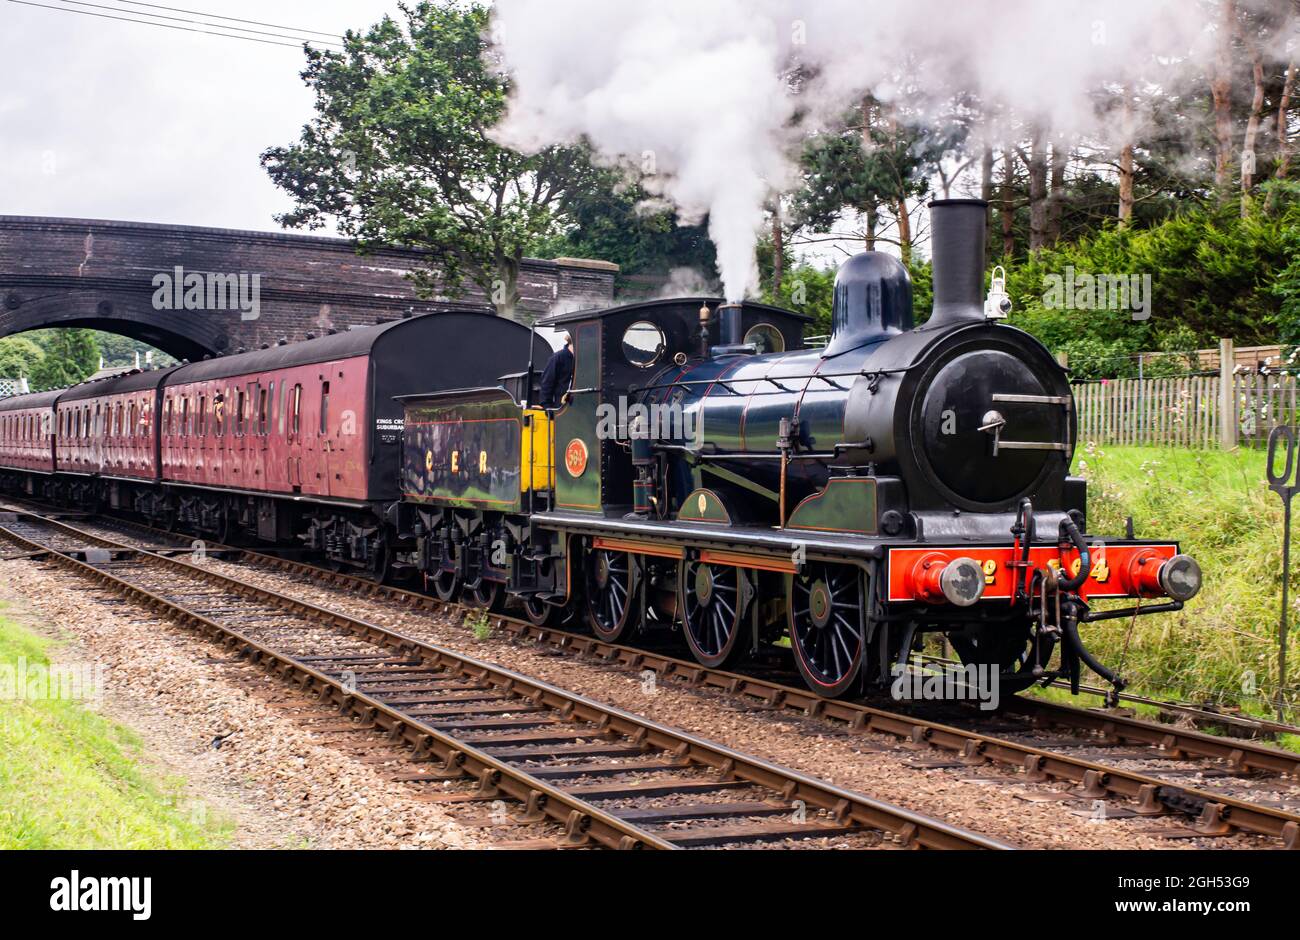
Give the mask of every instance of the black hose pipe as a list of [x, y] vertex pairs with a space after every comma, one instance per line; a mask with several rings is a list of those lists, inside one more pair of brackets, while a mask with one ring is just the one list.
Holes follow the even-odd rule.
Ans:
[[1078, 631], [1079, 615], [1076, 602], [1068, 601], [1063, 604], [1061, 628], [1065, 641], [1083, 662], [1094, 672], [1113, 686], [1116, 692], [1125, 688], [1127, 684], [1123, 679], [1096, 660], [1085, 647]]
[[1060, 542], [1063, 547], [1068, 543], [1073, 545], [1080, 555], [1080, 566], [1077, 574], [1067, 580], [1062, 580], [1059, 586], [1062, 591], [1069, 592], [1077, 591], [1087, 579], [1091, 571], [1091, 559], [1089, 549], [1073, 519], [1067, 515], [1060, 524]]

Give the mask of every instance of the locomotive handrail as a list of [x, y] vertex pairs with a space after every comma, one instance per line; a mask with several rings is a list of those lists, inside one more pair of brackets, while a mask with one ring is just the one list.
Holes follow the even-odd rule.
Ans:
[[[864, 370], [834, 373], [811, 373], [804, 375], [784, 375], [776, 377], [783, 380], [808, 381], [816, 379], [827, 380], [837, 378], [875, 378], [890, 375], [905, 374], [910, 371], [910, 368], [878, 370]], [[757, 376], [751, 378], [703, 379], [678, 381], [665, 384], [655, 384], [644, 386], [638, 389], [638, 393], [652, 391], [699, 385], [728, 385], [732, 383], [745, 382], [761, 383], [766, 382], [780, 386], [772, 376]], [[793, 389], [782, 389], [787, 392], [797, 391]], [[756, 391], [749, 394], [761, 394]]]
[[749, 460], [834, 460], [839, 459], [842, 451], [867, 448], [869, 443], [837, 444], [835, 452], [827, 453], [823, 452], [819, 453], [810, 452], [804, 453], [792, 452], [787, 455], [782, 453], [732, 452], [716, 452], [706, 453], [690, 449], [685, 445], [656, 443], [651, 445], [656, 449], [682, 453], [698, 461]]

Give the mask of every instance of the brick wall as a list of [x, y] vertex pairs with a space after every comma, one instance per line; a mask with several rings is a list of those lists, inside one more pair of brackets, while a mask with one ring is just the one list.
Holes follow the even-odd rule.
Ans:
[[[206, 350], [233, 351], [356, 325], [370, 324], [402, 315], [460, 309], [491, 310], [485, 294], [468, 282], [460, 294], [445, 291], [429, 299], [418, 298], [407, 274], [422, 267], [426, 256], [416, 251], [390, 248], [359, 256], [351, 241], [336, 238], [122, 222], [0, 216], [0, 336], [42, 326], [90, 326], [140, 338], [181, 358], [197, 358]], [[612, 304], [618, 266], [579, 259], [529, 260], [520, 274], [523, 320], [560, 308]], [[171, 272], [179, 265], [185, 272], [260, 275], [260, 318], [242, 320], [239, 311], [160, 311], [153, 309], [154, 275]]]

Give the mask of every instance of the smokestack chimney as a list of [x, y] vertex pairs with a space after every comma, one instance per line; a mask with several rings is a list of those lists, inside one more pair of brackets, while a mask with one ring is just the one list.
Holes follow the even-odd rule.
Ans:
[[975, 199], [944, 199], [930, 203], [933, 282], [933, 313], [926, 326], [948, 325], [962, 321], [984, 321], [983, 299], [988, 203]]
[[740, 304], [727, 303], [719, 306], [719, 335], [720, 345], [725, 347], [741, 346], [743, 336], [741, 315], [742, 309]]

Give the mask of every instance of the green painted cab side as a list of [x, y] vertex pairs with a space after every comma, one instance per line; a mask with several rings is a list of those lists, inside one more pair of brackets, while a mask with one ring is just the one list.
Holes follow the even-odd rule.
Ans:
[[[574, 338], [575, 374], [569, 403], [556, 414], [555, 423], [556, 505], [561, 510], [599, 513], [602, 509], [602, 442], [596, 437], [597, 413], [601, 398], [598, 392], [601, 385], [601, 324], [597, 321], [578, 325], [571, 330]], [[585, 465], [576, 474], [577, 465], [571, 458], [573, 454], [585, 452]]]

